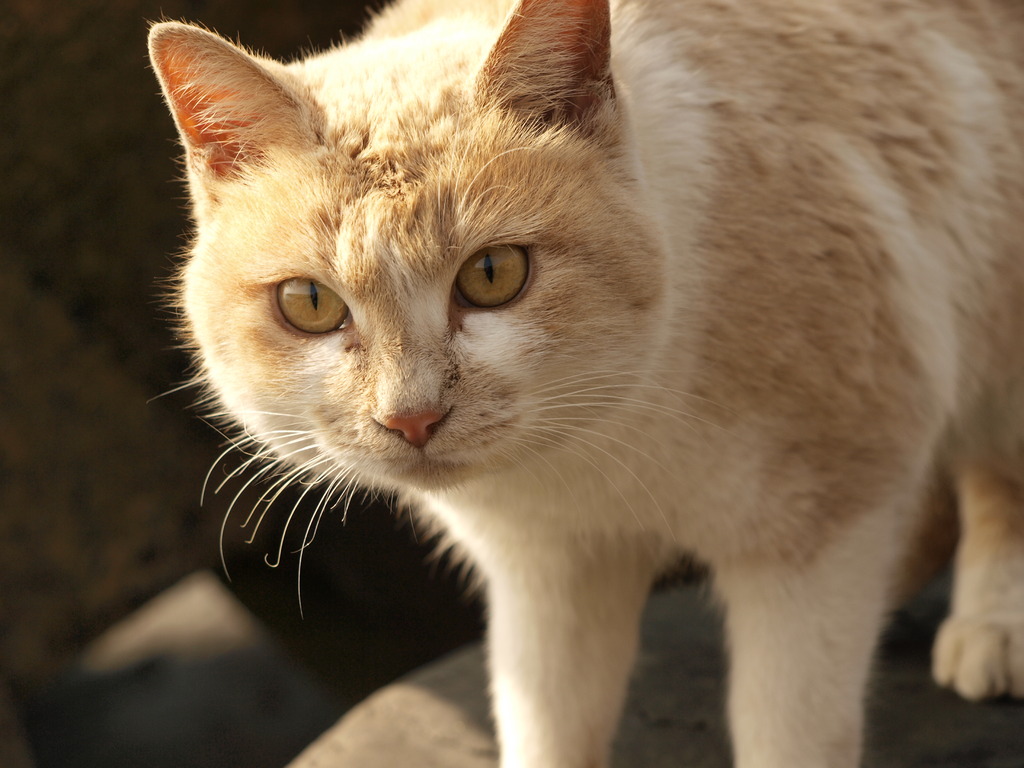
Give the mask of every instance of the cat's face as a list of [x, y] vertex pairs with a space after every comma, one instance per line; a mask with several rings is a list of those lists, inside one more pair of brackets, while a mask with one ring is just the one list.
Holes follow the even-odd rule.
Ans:
[[[548, 450], [595, 419], [651, 355], [664, 301], [663, 246], [651, 239], [637, 199], [644, 193], [623, 145], [615, 104], [603, 105], [601, 130], [525, 121], [522, 114], [481, 97], [480, 69], [486, 46], [463, 62], [440, 62], [440, 42], [405, 52], [421, 69], [434, 57], [435, 73], [417, 71], [415, 90], [395, 81], [394, 46], [363, 46], [356, 57], [338, 53], [279, 72], [255, 90], [284, 82], [288, 96], [281, 116], [299, 126], [284, 142], [238, 143], [226, 167], [192, 151], [190, 168], [197, 201], [198, 238], [183, 276], [183, 307], [209, 383], [234, 417], [291, 463], [308, 463], [312, 475], [348, 471], [364, 483], [387, 486], [438, 487], [517, 461], [525, 453]], [[231, 105], [237, 112], [258, 96], [247, 88]], [[348, 66], [344, 76], [358, 88], [331, 82]]]

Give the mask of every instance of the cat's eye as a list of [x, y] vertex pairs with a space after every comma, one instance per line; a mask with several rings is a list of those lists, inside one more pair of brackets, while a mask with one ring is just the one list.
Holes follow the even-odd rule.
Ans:
[[314, 334], [325, 333], [339, 329], [348, 318], [348, 308], [337, 293], [322, 283], [308, 278], [292, 278], [279, 284], [277, 290], [277, 299], [280, 310], [286, 321], [298, 330]]
[[520, 246], [502, 245], [481, 249], [468, 258], [459, 269], [456, 279], [456, 287], [459, 297], [468, 305], [487, 308], [503, 305], [518, 296], [526, 282], [529, 271], [529, 264], [526, 250]]

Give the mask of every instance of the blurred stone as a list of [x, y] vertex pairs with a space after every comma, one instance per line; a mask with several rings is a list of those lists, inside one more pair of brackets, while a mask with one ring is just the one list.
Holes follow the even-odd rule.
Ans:
[[94, 672], [111, 671], [131, 666], [153, 657], [170, 656], [180, 659], [205, 659], [269, 642], [266, 632], [256, 619], [223, 585], [211, 572], [201, 571], [189, 576], [149, 601], [139, 609], [107, 630], [87, 647], [77, 662], [83, 669]]
[[259, 623], [210, 572], [198, 572], [181, 581], [111, 628], [87, 648], [79, 664], [35, 696], [28, 708], [27, 725], [37, 750], [37, 768], [179, 768], [279, 768], [344, 711], [342, 705], [281, 650]]
[[36, 768], [281, 768], [344, 710], [316, 681], [272, 644], [262, 643], [203, 658], [155, 657], [115, 671], [99, 673], [77, 670], [63, 675], [58, 684], [43, 691], [26, 710], [26, 722], [36, 749]]

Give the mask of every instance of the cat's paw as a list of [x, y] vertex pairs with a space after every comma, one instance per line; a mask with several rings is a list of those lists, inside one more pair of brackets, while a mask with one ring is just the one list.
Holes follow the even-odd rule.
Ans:
[[1008, 694], [1016, 698], [1024, 698], [1024, 617], [960, 617], [950, 616], [943, 624], [937, 636], [933, 652], [933, 675], [937, 683], [954, 690], [966, 699], [976, 701]]

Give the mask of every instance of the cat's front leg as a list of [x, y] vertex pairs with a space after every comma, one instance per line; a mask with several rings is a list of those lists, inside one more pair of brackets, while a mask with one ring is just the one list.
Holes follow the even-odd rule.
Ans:
[[489, 612], [489, 646], [493, 697], [502, 757], [501, 768], [604, 768], [621, 709], [637, 642], [639, 620], [657, 562], [641, 541], [589, 539], [584, 543], [574, 539], [555, 537], [506, 544], [500, 553], [490, 552], [484, 569], [488, 578]]
[[962, 533], [957, 552], [951, 613], [938, 633], [933, 656], [933, 675], [940, 684], [954, 689], [967, 699], [976, 700], [1004, 695], [1024, 699], [1024, 509], [1024, 489], [1017, 480], [981, 463], [971, 463], [959, 468], [958, 489]]
[[860, 765], [864, 692], [871, 659], [885, 612], [888, 581], [894, 554], [895, 525], [889, 516], [877, 514], [859, 519], [845, 530], [833, 531], [831, 540], [808, 560], [789, 561], [773, 553], [715, 565], [717, 590], [725, 601], [731, 667], [728, 708], [736, 768], [855, 768]]

